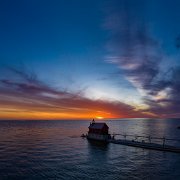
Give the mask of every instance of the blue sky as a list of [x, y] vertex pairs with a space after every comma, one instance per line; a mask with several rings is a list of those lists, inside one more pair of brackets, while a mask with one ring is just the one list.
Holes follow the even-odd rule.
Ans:
[[[180, 24], [178, 23], [180, 15], [180, 1], [160, 0], [126, 0], [86, 0], [63, 0], [43, 1], [39, 0], [25, 1], [14, 1], [10, 0], [0, 2], [0, 61], [1, 71], [0, 76], [2, 89], [18, 90], [18, 87], [3, 85], [4, 80], [13, 83], [20, 83], [17, 71], [12, 73], [12, 69], [32, 74], [40, 81], [47, 86], [58, 91], [63, 91], [74, 94], [79, 94], [84, 99], [109, 101], [124, 103], [146, 115], [160, 116], [164, 110], [169, 108], [169, 114], [166, 116], [178, 117], [178, 113], [172, 108], [178, 103], [173, 100], [179, 100], [178, 90], [179, 85], [171, 79], [175, 76], [179, 78], [179, 48], [178, 46], [180, 34]], [[0, 97], [6, 97], [3, 93]]]

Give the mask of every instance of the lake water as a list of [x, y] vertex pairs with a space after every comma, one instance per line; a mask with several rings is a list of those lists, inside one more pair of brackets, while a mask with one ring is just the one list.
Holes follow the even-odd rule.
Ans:
[[[89, 121], [0, 121], [0, 180], [13, 179], [11, 180], [42, 179], [49, 179], [72, 180], [76, 179], [91, 180], [96, 180], [101, 179], [106, 180], [133, 179], [140, 180], [153, 179], [157, 180], [166, 179], [174, 179], [172, 180], [180, 179], [180, 154], [150, 150], [114, 144], [102, 145], [95, 143], [89, 143], [86, 139], [80, 138], [80, 134], [88, 132]], [[125, 119], [123, 120], [118, 120], [106, 121], [109, 127], [111, 132], [143, 135], [150, 135], [158, 137], [161, 137], [165, 136], [171, 138], [180, 139], [180, 130], [176, 128], [180, 125], [180, 119], [163, 119], [159, 120], [147, 119]]]

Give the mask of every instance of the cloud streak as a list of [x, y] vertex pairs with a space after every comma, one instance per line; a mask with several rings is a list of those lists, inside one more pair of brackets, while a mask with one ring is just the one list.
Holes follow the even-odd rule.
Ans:
[[145, 117], [145, 113], [139, 112], [133, 107], [124, 103], [117, 101], [118, 102], [113, 102], [102, 100], [94, 100], [83, 97], [81, 93], [71, 93], [66, 90], [56, 89], [47, 85], [38, 79], [37, 76], [32, 75], [27, 72], [14, 69], [15, 68], [8, 68], [8, 72], [9, 71], [14, 74], [12, 79], [8, 79], [0, 78], [0, 103], [1, 119], [37, 119], [75, 119], [89, 118], [93, 118], [99, 116], [107, 118], [130, 117]]
[[[180, 117], [178, 112], [180, 107], [179, 105], [180, 97], [180, 81], [178, 80], [180, 77], [180, 67], [171, 67], [167, 69], [162, 72], [161, 65], [166, 55], [163, 50], [159, 41], [153, 37], [148, 28], [145, 18], [145, 2], [140, 0], [138, 1], [128, 1], [113, 1], [113, 5], [109, 8], [107, 18], [106, 18], [104, 27], [110, 32], [111, 36], [110, 40], [108, 41], [107, 48], [109, 54], [105, 61], [117, 65], [122, 71], [127, 80], [139, 91], [145, 104], [149, 106], [147, 113], [151, 113], [157, 116], [162, 117]], [[179, 49], [179, 37], [177, 37], [175, 46]]]

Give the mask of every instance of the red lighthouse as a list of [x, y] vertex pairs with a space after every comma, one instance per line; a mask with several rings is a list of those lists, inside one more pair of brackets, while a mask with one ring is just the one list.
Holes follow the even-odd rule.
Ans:
[[89, 139], [102, 141], [106, 141], [110, 138], [109, 131], [108, 133], [109, 128], [106, 123], [96, 123], [93, 119], [92, 123], [90, 123], [89, 129], [87, 137]]

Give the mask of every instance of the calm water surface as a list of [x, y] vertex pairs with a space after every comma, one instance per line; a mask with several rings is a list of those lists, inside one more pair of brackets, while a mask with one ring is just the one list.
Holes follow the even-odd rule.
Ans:
[[[105, 180], [134, 179], [153, 179], [157, 180], [166, 179], [180, 179], [180, 154], [165, 152], [150, 150], [113, 144], [110, 144], [105, 146], [88, 142], [87, 140], [79, 137], [82, 133], [88, 132], [86, 131], [90, 121], [0, 121], [0, 180], [12, 179], [14, 180], [25, 179], [54, 179], [67, 180], [82, 179], [86, 180], [101, 179]], [[144, 135], [150, 135], [158, 137], [167, 136], [165, 137], [180, 139], [180, 132], [177, 128], [180, 124], [180, 120], [176, 119], [165, 119], [161, 120], [145, 119], [135, 119], [131, 120], [125, 119], [127, 120], [106, 121], [109, 127], [111, 132]]]

